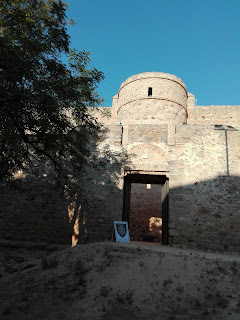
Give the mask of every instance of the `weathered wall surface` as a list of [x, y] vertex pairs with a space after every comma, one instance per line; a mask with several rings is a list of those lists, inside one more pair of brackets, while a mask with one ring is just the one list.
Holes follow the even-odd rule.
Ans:
[[132, 183], [131, 188], [130, 218], [129, 223], [130, 237], [134, 240], [141, 240], [144, 235], [156, 236], [155, 240], [161, 241], [161, 225], [162, 220], [161, 199], [161, 185], [157, 184], [152, 184]]
[[[79, 178], [78, 184], [79, 188], [74, 197], [69, 197], [66, 192], [57, 188], [54, 179], [53, 168], [49, 165], [37, 168], [34, 175], [21, 175], [13, 182], [13, 186], [8, 190], [5, 185], [1, 187], [0, 208], [0, 239], [23, 241], [29, 241], [53, 243], [74, 244], [97, 240], [102, 240], [111, 237], [114, 219], [121, 219], [122, 211], [122, 195], [123, 183], [121, 178], [123, 174], [122, 171], [123, 163], [121, 141], [122, 131], [122, 127], [110, 125], [102, 135], [100, 141], [99, 148], [94, 151], [98, 154], [99, 164], [95, 167], [86, 167]], [[100, 143], [104, 140], [104, 144]]]
[[164, 73], [154, 72], [150, 72], [136, 75], [129, 78], [121, 84], [118, 94], [118, 105], [122, 106], [135, 100], [140, 100], [148, 98], [148, 88], [151, 87], [152, 89], [152, 93], [151, 98], [170, 101], [175, 102], [181, 106], [186, 107], [187, 101], [187, 92], [185, 84], [177, 77], [173, 75]]
[[34, 181], [33, 177], [26, 179], [22, 179], [16, 182], [14, 188], [8, 189], [4, 187], [1, 188], [0, 206], [0, 239], [20, 241], [30, 241], [50, 243], [71, 243], [72, 229], [73, 227], [68, 218], [68, 202], [59, 191], [54, 190], [47, 181]]
[[187, 185], [170, 189], [170, 205], [169, 240], [171, 244], [176, 245], [189, 247], [222, 251], [240, 251], [240, 219], [239, 215], [240, 209], [240, 204], [239, 189], [240, 181], [239, 176], [218, 176], [209, 180], [199, 181], [192, 185]]
[[177, 128], [176, 137], [176, 143], [172, 159], [169, 164], [169, 173], [170, 190], [169, 199], [170, 203], [169, 222], [169, 227], [170, 243], [215, 250], [226, 250], [239, 251], [240, 237], [238, 232], [240, 207], [240, 180], [239, 157], [240, 148], [239, 146], [240, 138], [239, 131], [232, 131], [228, 132], [227, 143], [227, 150], [226, 146], [225, 131], [215, 130], [215, 126], [192, 126], [188, 125]]
[[[132, 126], [134, 130], [129, 130], [129, 141], [136, 141], [129, 145], [129, 153], [133, 153], [131, 166], [131, 170], [141, 170], [145, 173], [154, 174], [155, 171], [166, 173], [169, 177], [170, 188], [169, 195], [169, 244], [206, 249], [239, 251], [240, 247], [239, 221], [240, 211], [240, 169], [239, 165], [240, 153], [240, 131], [227, 131], [227, 141], [224, 130], [219, 130], [215, 126], [191, 125], [176, 126], [175, 141], [175, 146], [167, 146], [164, 140], [165, 133], [161, 126], [156, 131], [153, 126], [144, 126], [138, 131], [136, 126]], [[155, 138], [155, 132], [159, 132], [157, 144]], [[141, 133], [138, 137], [137, 131]]]
[[[161, 172], [169, 177], [170, 188], [169, 193], [169, 243], [174, 245], [203, 248], [203, 249], [240, 251], [240, 236], [238, 232], [240, 209], [240, 183], [239, 179], [240, 175], [239, 163], [240, 157], [240, 126], [240, 106], [195, 106], [195, 97], [189, 93], [187, 110], [188, 116], [187, 123], [184, 124], [183, 117], [177, 108], [172, 105], [176, 118], [169, 107], [169, 103], [160, 90], [161, 85], [165, 86], [164, 81], [156, 86], [156, 92], [162, 94], [162, 103], [146, 98], [147, 87], [152, 85], [154, 94], [155, 84], [147, 79], [145, 86], [141, 84], [140, 98], [137, 102], [137, 89], [132, 86], [143, 81], [138, 79], [139, 74], [135, 79], [131, 77], [123, 83], [119, 93], [119, 99], [114, 98], [114, 104], [118, 111], [117, 115], [123, 124], [123, 142], [126, 146], [131, 160], [130, 169], [152, 174]], [[120, 97], [124, 89], [126, 94], [125, 100]], [[133, 91], [135, 100], [131, 101]], [[132, 81], [131, 87], [127, 85]]]
[[[71, 199], [55, 190], [54, 182], [46, 170], [46, 180], [42, 176], [35, 178], [31, 177], [22, 179], [23, 189], [6, 190], [3, 186], [0, 201], [0, 238], [11, 239], [72, 243], [107, 239], [111, 238], [113, 221], [122, 219], [122, 211], [124, 199], [123, 186], [124, 173], [133, 171], [150, 175], [163, 175], [169, 179], [169, 241], [170, 245], [216, 250], [240, 251], [240, 106], [195, 106], [195, 96], [187, 92], [185, 84], [175, 76], [163, 73], [150, 72], [132, 76], [122, 84], [117, 95], [113, 97], [113, 106], [111, 110], [94, 111], [93, 114], [105, 125], [106, 131], [102, 133], [96, 153], [104, 166], [86, 167], [79, 179], [79, 193]], [[135, 209], [130, 214], [130, 231], [139, 236], [138, 228], [134, 229], [133, 222], [148, 220], [151, 209], [147, 213], [141, 214]], [[144, 208], [144, 200], [142, 195], [141, 199], [135, 198], [133, 207]], [[152, 88], [152, 95], [148, 96], [149, 88]], [[150, 202], [157, 201], [154, 194]]]
[[128, 129], [128, 143], [131, 144], [140, 142], [141, 143], [145, 142], [150, 143], [154, 142], [155, 143], [163, 142], [167, 143], [168, 133], [168, 127], [166, 124], [160, 125], [149, 125], [141, 124], [137, 125], [131, 124]]
[[192, 106], [194, 107], [190, 108], [188, 113], [189, 115], [187, 123], [189, 124], [200, 125], [221, 124], [230, 125], [234, 127], [239, 127], [240, 119], [240, 106]]
[[117, 116], [120, 122], [124, 124], [132, 123], [134, 121], [137, 123], [159, 123], [159, 121], [163, 123], [168, 123], [170, 120], [174, 123], [184, 123], [186, 120], [186, 112], [184, 108], [173, 102], [163, 101], [165, 100], [159, 100], [155, 98], [147, 98], [144, 100], [134, 101], [119, 108]]

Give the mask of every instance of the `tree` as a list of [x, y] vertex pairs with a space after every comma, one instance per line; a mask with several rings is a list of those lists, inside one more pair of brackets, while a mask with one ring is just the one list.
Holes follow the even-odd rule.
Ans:
[[[60, 0], [1, 0], [0, 7], [1, 12], [0, 19], [0, 138], [0, 181], [7, 181], [16, 170], [26, 170], [32, 168], [34, 161], [43, 161], [50, 160], [59, 176], [66, 177], [68, 173], [67, 168], [76, 166], [81, 167], [91, 156], [88, 146], [89, 140], [99, 127], [89, 112], [89, 107], [94, 107], [102, 102], [96, 90], [98, 84], [103, 78], [103, 73], [90, 66], [90, 54], [86, 52], [79, 52], [70, 49], [70, 38], [67, 32], [68, 19], [66, 15], [67, 4]], [[69, 59], [68, 65], [63, 64], [61, 57], [64, 53]]]

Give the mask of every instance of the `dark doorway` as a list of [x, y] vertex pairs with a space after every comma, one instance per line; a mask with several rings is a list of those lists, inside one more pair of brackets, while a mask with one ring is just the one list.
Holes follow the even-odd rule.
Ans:
[[123, 221], [128, 221], [131, 240], [138, 241], [145, 241], [158, 242], [167, 245], [168, 243], [168, 205], [169, 181], [166, 175], [135, 173], [129, 173], [124, 178], [124, 194], [123, 217]]

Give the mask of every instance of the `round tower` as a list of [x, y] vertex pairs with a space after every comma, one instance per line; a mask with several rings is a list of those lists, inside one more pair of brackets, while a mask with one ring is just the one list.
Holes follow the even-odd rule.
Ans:
[[188, 95], [186, 86], [181, 79], [171, 74], [159, 72], [147, 72], [145, 73], [141, 73], [130, 77], [125, 81], [121, 85], [117, 96], [114, 97], [114, 108], [115, 106], [117, 120], [121, 122], [134, 122], [143, 121], [146, 123], [151, 123], [155, 122], [168, 123], [170, 122], [175, 124], [186, 123], [187, 115], [187, 101]]

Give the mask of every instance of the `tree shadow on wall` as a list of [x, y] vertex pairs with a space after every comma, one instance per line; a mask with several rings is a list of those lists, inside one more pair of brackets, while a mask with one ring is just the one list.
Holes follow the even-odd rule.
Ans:
[[105, 144], [100, 151], [97, 152], [98, 161], [96, 166], [85, 167], [78, 179], [77, 185], [80, 187], [73, 197], [73, 200], [68, 208], [68, 214], [70, 218], [73, 231], [72, 241], [72, 245], [76, 245], [78, 243], [85, 243], [89, 241], [102, 241], [111, 238], [114, 220], [122, 220], [123, 192], [123, 182], [124, 168], [129, 167], [129, 161], [123, 148], [114, 151], [109, 144]]
[[71, 193], [57, 184], [56, 174], [50, 161], [48, 160], [41, 164], [36, 162], [34, 167], [34, 171], [30, 173], [17, 172], [10, 184], [1, 186], [0, 211], [1, 226], [0, 227], [0, 238], [8, 240], [71, 244], [84, 243], [88, 241], [101, 240], [105, 239], [110, 236], [113, 225], [113, 221], [120, 213], [119, 220], [121, 216], [122, 194], [121, 176], [123, 171], [123, 167], [127, 165], [127, 160], [125, 156], [125, 152], [121, 145], [121, 141], [112, 149], [109, 143], [103, 142], [108, 133], [107, 129], [103, 129], [100, 133], [101, 148], [99, 148], [96, 141], [91, 141], [91, 152], [95, 155], [96, 162], [84, 167], [79, 174], [74, 176], [74, 193]]

